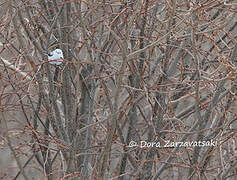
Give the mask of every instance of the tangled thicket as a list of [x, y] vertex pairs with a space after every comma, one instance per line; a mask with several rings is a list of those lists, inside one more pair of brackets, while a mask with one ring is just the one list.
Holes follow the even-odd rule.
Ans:
[[[0, 177], [4, 179], [61, 179], [118, 179], [122, 180], [133, 179], [145, 180], [150, 179], [235, 179], [237, 175], [236, 128], [237, 111], [236, 104], [237, 80], [236, 76], [237, 48], [237, 29], [236, 2], [217, 0], [95, 0], [9, 0], [1, 2], [0, 9], [0, 140]], [[47, 62], [47, 53], [57, 48], [63, 49], [64, 63], [58, 67]], [[137, 146], [129, 147], [133, 141]], [[169, 142], [169, 147], [164, 146]], [[214, 146], [211, 142], [217, 142]]]

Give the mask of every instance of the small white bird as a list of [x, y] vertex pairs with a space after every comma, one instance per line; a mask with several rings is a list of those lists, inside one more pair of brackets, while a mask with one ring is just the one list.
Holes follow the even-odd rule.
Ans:
[[55, 50], [49, 53], [48, 56], [49, 63], [55, 65], [60, 65], [63, 61], [64, 57], [63, 56], [63, 51], [60, 49], [55, 49]]

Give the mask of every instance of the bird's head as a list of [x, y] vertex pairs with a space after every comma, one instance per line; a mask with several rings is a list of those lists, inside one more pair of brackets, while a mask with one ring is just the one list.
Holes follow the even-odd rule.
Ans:
[[63, 55], [63, 53], [61, 49], [55, 49], [53, 52], [57, 53], [59, 55]]

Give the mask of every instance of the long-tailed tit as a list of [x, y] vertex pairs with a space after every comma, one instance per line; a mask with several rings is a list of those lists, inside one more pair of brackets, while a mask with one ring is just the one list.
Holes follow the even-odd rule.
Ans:
[[55, 49], [55, 50], [49, 53], [48, 54], [48, 59], [50, 64], [56, 65], [60, 65], [63, 61], [64, 57], [63, 56], [63, 51], [60, 49]]

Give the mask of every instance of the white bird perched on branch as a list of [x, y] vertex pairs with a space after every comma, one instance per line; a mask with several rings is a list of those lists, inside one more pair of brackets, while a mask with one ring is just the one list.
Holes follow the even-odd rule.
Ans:
[[60, 49], [55, 49], [55, 50], [49, 53], [48, 54], [48, 59], [50, 64], [56, 65], [60, 65], [63, 61], [64, 57], [63, 56], [63, 51]]

